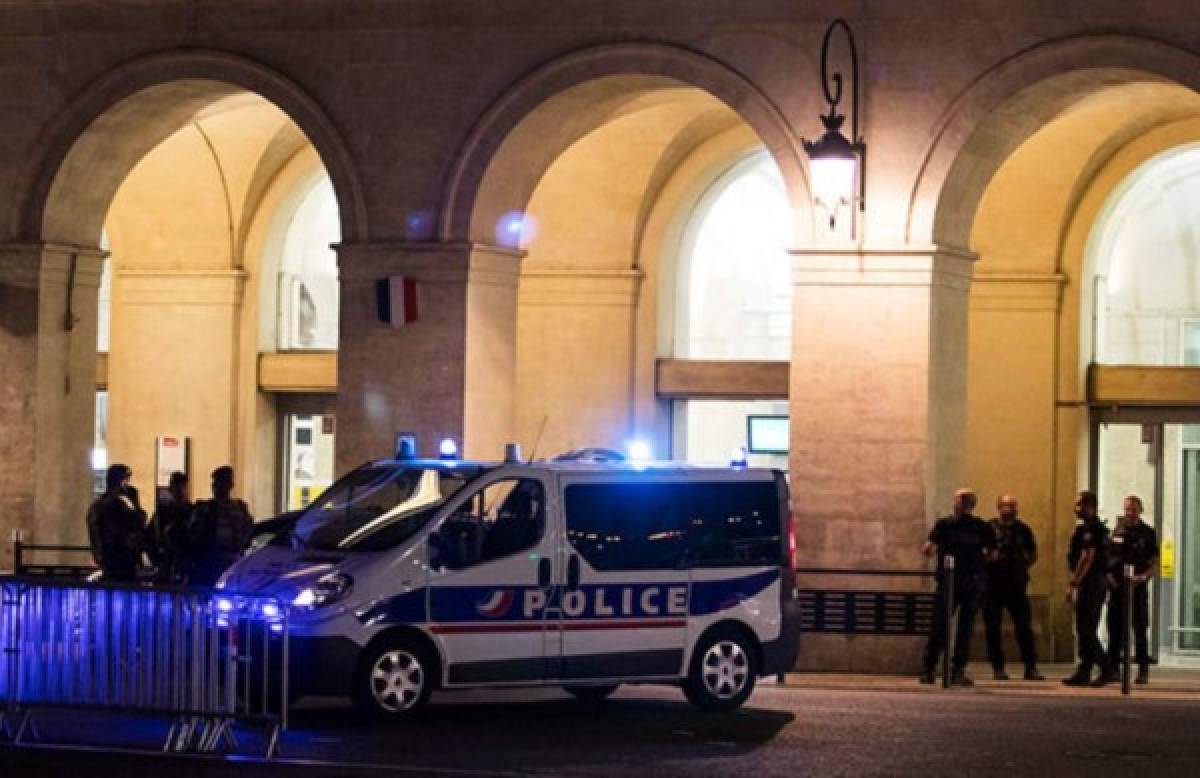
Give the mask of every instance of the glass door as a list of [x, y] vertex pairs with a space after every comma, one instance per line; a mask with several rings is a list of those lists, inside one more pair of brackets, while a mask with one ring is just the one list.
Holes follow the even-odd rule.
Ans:
[[[1101, 422], [1096, 430], [1095, 481], [1099, 501], [1099, 514], [1110, 531], [1118, 525], [1126, 496], [1137, 495], [1144, 505], [1143, 520], [1155, 528], [1161, 539], [1164, 525], [1164, 502], [1162, 498], [1164, 483], [1165, 425], [1158, 423], [1118, 422]], [[1163, 619], [1159, 578], [1151, 583], [1150, 633], [1151, 653], [1157, 657], [1163, 637], [1159, 625], [1170, 622]]]
[[1093, 437], [1093, 481], [1097, 486], [1102, 516], [1111, 528], [1120, 514], [1124, 497], [1134, 493], [1143, 499], [1145, 507], [1144, 519], [1157, 530], [1161, 550], [1159, 574], [1151, 583], [1151, 652], [1166, 664], [1200, 664], [1200, 419], [1185, 411], [1159, 411], [1148, 409], [1138, 412], [1125, 409], [1120, 421], [1106, 421], [1102, 412]]

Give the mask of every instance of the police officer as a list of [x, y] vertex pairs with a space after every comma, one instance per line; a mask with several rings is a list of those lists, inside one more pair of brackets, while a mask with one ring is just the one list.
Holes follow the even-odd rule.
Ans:
[[1134, 494], [1124, 499], [1122, 516], [1108, 543], [1108, 571], [1107, 580], [1110, 591], [1107, 616], [1108, 650], [1109, 664], [1115, 668], [1119, 665], [1128, 640], [1124, 628], [1125, 565], [1133, 565], [1132, 615], [1138, 670], [1135, 683], [1148, 684], [1149, 657], [1148, 638], [1149, 611], [1148, 582], [1157, 568], [1159, 553], [1158, 539], [1155, 530], [1141, 519], [1144, 508], [1141, 499]]
[[1002, 624], [1004, 611], [1008, 610], [1012, 617], [1015, 634], [1025, 669], [1024, 680], [1045, 680], [1037, 668], [1037, 660], [1031, 624], [1031, 610], [1027, 590], [1029, 579], [1029, 568], [1037, 561], [1037, 547], [1034, 535], [1029, 526], [1018, 517], [1018, 502], [1012, 495], [1002, 495], [997, 501], [998, 517], [989, 522], [997, 540], [996, 553], [988, 565], [988, 584], [984, 607], [984, 615], [989, 660], [993, 667], [995, 680], [1008, 680], [1003, 649]]
[[106, 491], [90, 505], [86, 520], [94, 558], [106, 581], [135, 581], [143, 552], [146, 512], [141, 508], [137, 491], [131, 482], [132, 470], [124, 464], [114, 464], [108, 468], [106, 475]]
[[212, 471], [212, 499], [197, 502], [189, 523], [189, 538], [192, 545], [193, 563], [190, 582], [202, 586], [212, 586], [226, 569], [234, 563], [249, 546], [253, 536], [253, 519], [245, 502], [232, 496], [234, 485], [234, 470], [226, 464]]
[[168, 489], [157, 502], [155, 514], [151, 521], [148, 540], [154, 549], [155, 562], [159, 569], [159, 580], [170, 583], [186, 583], [188, 576], [188, 526], [194, 506], [189, 497], [189, 479], [185, 473], [176, 471], [170, 474]]
[[952, 662], [952, 684], [970, 686], [974, 683], [965, 673], [974, 619], [985, 580], [985, 563], [994, 551], [996, 543], [993, 530], [986, 522], [972, 514], [977, 502], [975, 491], [960, 488], [955, 494], [952, 515], [938, 519], [921, 551], [927, 556], [938, 555], [938, 596], [935, 601], [932, 629], [924, 654], [924, 670], [920, 679], [922, 683], [934, 683], [934, 669], [946, 645], [946, 606], [942, 591], [944, 556], [952, 556], [954, 563], [953, 608], [959, 611]]
[[1107, 569], [1106, 554], [1108, 531], [1098, 516], [1098, 501], [1094, 491], [1079, 491], [1075, 505], [1075, 513], [1080, 520], [1071, 536], [1067, 560], [1071, 577], [1066, 600], [1074, 603], [1076, 640], [1080, 663], [1074, 674], [1062, 681], [1067, 686], [1086, 686], [1092, 682], [1091, 671], [1098, 664], [1101, 673], [1095, 681], [1101, 685], [1115, 679], [1114, 668], [1109, 662], [1098, 637], [1099, 623], [1106, 596], [1105, 575]]

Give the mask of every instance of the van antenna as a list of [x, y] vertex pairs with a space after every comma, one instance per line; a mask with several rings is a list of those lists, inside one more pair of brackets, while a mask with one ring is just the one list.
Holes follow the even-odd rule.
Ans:
[[540, 445], [548, 422], [548, 414], [543, 416], [538, 435], [531, 450], [530, 456], [527, 464], [531, 464], [535, 459], [537, 450]]

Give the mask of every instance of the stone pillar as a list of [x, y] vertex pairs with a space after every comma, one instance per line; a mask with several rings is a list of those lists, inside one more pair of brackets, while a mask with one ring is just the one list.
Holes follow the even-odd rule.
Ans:
[[551, 456], [575, 448], [598, 446], [622, 450], [635, 435], [649, 437], [653, 428], [636, 429], [634, 415], [635, 389], [635, 312], [643, 273], [629, 269], [526, 268], [521, 276], [519, 298], [516, 427], [518, 438], [530, 454], [545, 422], [545, 430], [537, 447], [537, 456]]
[[[156, 439], [159, 435], [182, 435], [190, 440], [191, 487], [194, 499], [210, 497], [209, 476], [214, 467], [235, 462], [240, 383], [257, 379], [239, 371], [238, 343], [246, 273], [236, 269], [184, 270], [118, 267], [114, 275], [112, 333], [108, 367], [109, 409], [109, 461], [131, 465], [144, 509], [152, 510], [155, 489]], [[237, 493], [250, 494], [255, 474], [239, 471]], [[274, 506], [251, 505], [252, 512], [269, 517]]]
[[[436, 456], [438, 442], [445, 437], [458, 441], [467, 457], [499, 459], [505, 442], [513, 439], [517, 290], [521, 253], [475, 243], [374, 243], [341, 245], [338, 249], [341, 302], [338, 367], [336, 462], [339, 474], [365, 461], [393, 455], [396, 433], [416, 433], [421, 456]], [[395, 275], [416, 280], [418, 313], [417, 320], [397, 328], [378, 320], [376, 304], [376, 282]]]
[[[949, 510], [951, 496], [963, 474], [966, 413], [967, 306], [973, 256], [941, 249], [896, 250], [824, 249], [794, 251], [794, 335], [790, 385], [792, 494], [799, 539], [799, 567], [907, 570], [929, 569], [919, 552], [934, 517]], [[921, 639], [810, 637], [801, 655], [801, 666], [860, 671], [915, 671]], [[799, 579], [802, 588], [910, 590], [924, 585], [916, 579], [812, 576]]]
[[97, 311], [97, 296], [104, 253], [97, 249], [48, 244], [0, 245], [0, 405], [0, 569], [11, 566], [11, 532], [21, 528], [30, 543], [86, 543], [85, 512], [92, 495], [91, 450], [94, 444]]

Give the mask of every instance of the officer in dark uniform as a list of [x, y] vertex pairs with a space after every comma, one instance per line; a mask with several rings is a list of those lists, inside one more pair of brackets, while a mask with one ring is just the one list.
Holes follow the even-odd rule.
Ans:
[[212, 499], [197, 502], [189, 523], [189, 537], [193, 561], [190, 583], [201, 586], [213, 586], [224, 571], [235, 562], [250, 545], [253, 534], [253, 519], [245, 502], [231, 496], [234, 485], [234, 470], [227, 464], [212, 471]]
[[1080, 520], [1071, 537], [1067, 559], [1071, 578], [1066, 601], [1074, 603], [1076, 640], [1080, 663], [1075, 673], [1062, 681], [1067, 686], [1086, 686], [1092, 682], [1091, 671], [1095, 665], [1101, 668], [1096, 682], [1102, 684], [1115, 679], [1114, 667], [1110, 664], [1098, 637], [1099, 623], [1106, 596], [1105, 581], [1108, 531], [1098, 516], [1098, 499], [1093, 491], [1080, 491], [1075, 506], [1076, 515]]
[[186, 584], [188, 577], [188, 526], [194, 506], [188, 495], [188, 476], [182, 472], [173, 472], [170, 476], [167, 492], [157, 501], [155, 514], [151, 521], [148, 540], [154, 549], [154, 561], [158, 568], [159, 580], [168, 583]]
[[985, 564], [994, 552], [996, 544], [994, 532], [987, 522], [972, 514], [977, 502], [976, 494], [970, 489], [962, 489], [955, 493], [953, 514], [937, 520], [922, 550], [926, 556], [938, 555], [938, 596], [935, 601], [932, 629], [924, 654], [924, 670], [920, 679], [924, 683], [934, 683], [934, 671], [946, 644], [946, 607], [942, 589], [944, 556], [951, 556], [954, 560], [953, 608], [959, 611], [952, 660], [952, 684], [970, 686], [974, 683], [964, 672], [968, 659], [974, 619], [985, 582]]
[[122, 582], [135, 581], [144, 549], [146, 514], [141, 508], [137, 491], [131, 482], [132, 470], [124, 464], [114, 464], [108, 468], [106, 475], [106, 491], [90, 505], [86, 521], [94, 558], [106, 581]]
[[1034, 535], [1029, 526], [1018, 517], [1018, 501], [1010, 495], [1002, 495], [997, 502], [999, 516], [990, 522], [997, 541], [997, 549], [993, 559], [988, 564], [988, 584], [984, 607], [984, 615], [989, 660], [993, 667], [995, 680], [1007, 680], [1002, 635], [1003, 611], [1008, 610], [1012, 617], [1015, 634], [1025, 669], [1024, 680], [1044, 680], [1044, 676], [1038, 673], [1036, 652], [1031, 625], [1031, 610], [1027, 590], [1029, 579], [1029, 568], [1037, 561], [1037, 547]]
[[1149, 609], [1148, 582], [1157, 569], [1159, 550], [1157, 535], [1154, 528], [1142, 521], [1143, 505], [1139, 496], [1131, 495], [1124, 499], [1123, 515], [1108, 542], [1108, 583], [1110, 591], [1107, 616], [1108, 650], [1109, 663], [1115, 668], [1119, 666], [1126, 643], [1123, 616], [1125, 588], [1124, 574], [1126, 565], [1133, 565], [1132, 616], [1138, 671], [1135, 682], [1139, 684], [1147, 684], [1150, 659], [1148, 643]]

